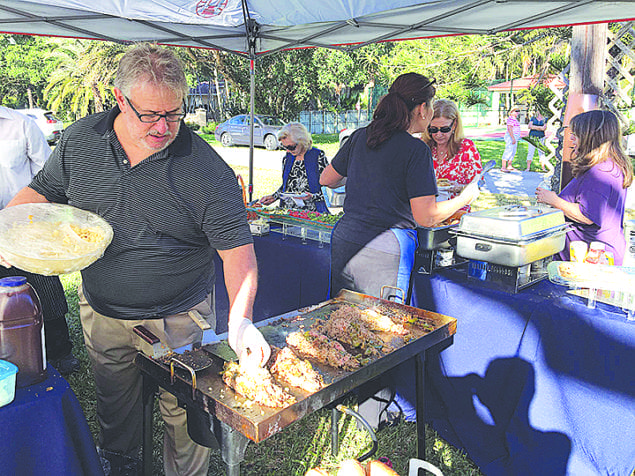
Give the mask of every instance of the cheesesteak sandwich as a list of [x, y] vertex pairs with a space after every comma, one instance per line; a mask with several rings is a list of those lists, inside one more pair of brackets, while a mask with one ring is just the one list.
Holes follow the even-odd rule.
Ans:
[[272, 351], [275, 355], [273, 364], [270, 369], [272, 374], [277, 380], [281, 381], [310, 393], [316, 392], [324, 387], [325, 385], [322, 375], [315, 370], [309, 361], [299, 358], [289, 347], [285, 347], [281, 350], [277, 350], [272, 347]]
[[277, 383], [273, 379], [268, 369], [257, 367], [242, 367], [236, 362], [225, 362], [222, 377], [223, 382], [239, 394], [264, 406], [275, 408], [288, 406], [296, 402], [296, 398], [288, 393]]

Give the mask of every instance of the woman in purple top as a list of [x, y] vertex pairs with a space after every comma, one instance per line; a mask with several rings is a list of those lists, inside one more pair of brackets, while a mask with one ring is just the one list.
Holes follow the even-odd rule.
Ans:
[[630, 159], [624, 152], [621, 145], [621, 133], [618, 121], [615, 115], [608, 111], [595, 110], [576, 115], [570, 122], [573, 149], [572, 166], [573, 180], [557, 195], [553, 192], [537, 187], [536, 194], [537, 200], [562, 210], [573, 226], [567, 234], [565, 248], [560, 254], [560, 259], [569, 260], [569, 242], [580, 239], [588, 244], [593, 240], [605, 243], [607, 251], [613, 252], [615, 265], [622, 265], [626, 246], [623, 225], [627, 189], [633, 180], [633, 169]]

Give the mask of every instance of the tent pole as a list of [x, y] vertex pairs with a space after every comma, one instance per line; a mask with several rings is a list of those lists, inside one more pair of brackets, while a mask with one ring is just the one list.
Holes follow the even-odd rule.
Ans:
[[[249, 159], [249, 179], [248, 190], [249, 202], [253, 201], [253, 176], [254, 154], [254, 118], [255, 98], [254, 100], [255, 92], [255, 54], [250, 59], [250, 136]], [[250, 57], [251, 55], [251, 48], [250, 50]]]
[[250, 110], [249, 114], [250, 120], [249, 136], [250, 134], [249, 145], [249, 174], [248, 192], [249, 202], [253, 201], [253, 174], [254, 152], [254, 123], [255, 95], [255, 74], [256, 52], [256, 42], [259, 35], [259, 25], [255, 20], [249, 17], [249, 12], [245, 0], [242, 0], [242, 5], [247, 37], [247, 43], [249, 56], [250, 78]]

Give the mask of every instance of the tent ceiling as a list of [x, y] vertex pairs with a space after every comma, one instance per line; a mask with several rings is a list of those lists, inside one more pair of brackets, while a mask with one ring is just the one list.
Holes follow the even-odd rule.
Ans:
[[635, 18], [635, 2], [572, 0], [567, 1], [533, 0], [444, 0], [438, 1], [384, 0], [170, 0], [0, 0], [0, 32], [95, 39], [123, 42], [152, 41], [168, 45], [222, 49], [244, 55], [248, 54], [247, 30], [244, 20], [244, 11], [254, 23], [255, 53], [261, 55], [285, 49], [309, 47], [350, 48], [374, 42], [463, 34], [492, 34], [507, 30], [600, 22], [630, 20]]

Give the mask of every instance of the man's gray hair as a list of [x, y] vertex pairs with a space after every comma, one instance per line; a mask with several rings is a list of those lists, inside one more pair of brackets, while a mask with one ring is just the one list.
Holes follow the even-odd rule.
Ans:
[[120, 60], [114, 84], [125, 96], [129, 96], [133, 87], [139, 83], [146, 82], [166, 87], [184, 99], [189, 91], [182, 63], [175, 53], [169, 50], [150, 43], [140, 43], [130, 48]]
[[313, 144], [311, 135], [303, 124], [296, 122], [292, 122], [283, 126], [278, 133], [278, 139], [281, 140], [288, 138], [298, 145], [301, 150], [305, 152], [311, 149]]

